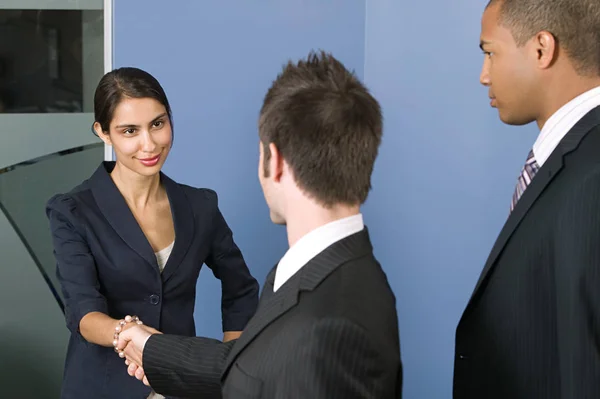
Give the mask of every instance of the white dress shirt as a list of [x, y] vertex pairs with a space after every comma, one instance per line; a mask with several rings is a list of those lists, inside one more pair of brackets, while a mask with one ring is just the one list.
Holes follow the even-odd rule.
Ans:
[[278, 290], [284, 283], [296, 273], [313, 258], [327, 248], [336, 242], [341, 240], [364, 229], [362, 213], [331, 222], [316, 229], [303, 236], [288, 250], [279, 263], [277, 267], [274, 283], [274, 292]]
[[162, 273], [171, 253], [174, 246], [174, 240], [169, 246], [155, 253], [160, 272]]
[[600, 87], [596, 87], [580, 95], [569, 102], [562, 107], [550, 117], [543, 127], [533, 147], [534, 156], [540, 167], [543, 165], [564, 137], [574, 126], [584, 116], [593, 109], [600, 105]]

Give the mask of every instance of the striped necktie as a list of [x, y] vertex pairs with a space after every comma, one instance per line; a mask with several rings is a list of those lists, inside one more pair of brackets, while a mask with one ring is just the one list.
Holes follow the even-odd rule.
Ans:
[[519, 177], [511, 203], [511, 213], [527, 187], [531, 182], [535, 175], [538, 171], [540, 167], [534, 157], [533, 150], [531, 150], [528, 155], [527, 159]]

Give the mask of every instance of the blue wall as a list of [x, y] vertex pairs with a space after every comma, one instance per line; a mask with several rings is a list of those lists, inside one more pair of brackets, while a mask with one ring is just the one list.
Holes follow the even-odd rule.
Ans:
[[[150, 70], [163, 84], [172, 101], [176, 127], [175, 147], [164, 171], [182, 183], [213, 188], [220, 194], [221, 206], [256, 278], [262, 283], [267, 272], [287, 248], [284, 229], [271, 225], [256, 176], [258, 152], [256, 120], [264, 93], [286, 59], [302, 57], [313, 47], [331, 51], [364, 79], [384, 108], [385, 124], [384, 138], [373, 181], [374, 190], [365, 207], [366, 220], [372, 233], [376, 254], [385, 268], [397, 297], [405, 375], [405, 399], [451, 398], [454, 339], [455, 328], [490, 249], [505, 220], [517, 175], [536, 134], [536, 127], [513, 128], [502, 125], [495, 110], [488, 108], [487, 89], [478, 84], [482, 56], [478, 48], [480, 23], [484, 1], [401, 2], [390, 0], [354, 1], [322, 0], [180, 2], [169, 7], [159, 0], [115, 2], [115, 66], [134, 65]], [[219, 285], [206, 268], [199, 281], [196, 317], [198, 334], [220, 337]]]
[[[248, 263], [252, 273], [262, 284], [267, 273], [287, 249], [285, 229], [271, 224], [257, 177], [258, 149], [257, 118], [264, 94], [287, 60], [303, 57], [313, 48], [327, 48], [363, 78], [364, 56], [365, 0], [328, 1], [318, 0], [254, 1], [181, 1], [168, 4], [161, 0], [114, 1], [114, 66], [138, 66], [155, 75], [163, 85], [171, 101], [175, 120], [175, 141], [164, 171], [177, 181], [195, 186], [214, 188], [220, 196], [220, 206]], [[201, 274], [197, 288], [198, 294], [195, 316], [198, 335], [220, 338], [220, 286], [207, 267]]]
[[495, 239], [508, 215], [510, 200], [517, 176], [536, 135], [535, 125], [522, 128], [504, 126], [488, 104], [487, 89], [478, 83], [482, 57], [479, 47], [480, 18], [486, 1], [409, 1], [375, 0], [367, 2], [366, 23], [366, 52], [365, 81], [384, 107], [385, 125], [384, 138], [373, 181], [374, 190], [365, 209], [366, 219], [371, 226], [376, 254], [384, 266], [396, 293], [401, 333], [401, 347], [405, 370], [404, 396], [409, 399], [451, 398], [455, 328]]

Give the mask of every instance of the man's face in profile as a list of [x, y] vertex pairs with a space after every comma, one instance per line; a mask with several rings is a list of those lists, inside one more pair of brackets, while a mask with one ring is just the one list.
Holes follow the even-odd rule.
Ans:
[[532, 41], [518, 47], [510, 30], [501, 24], [500, 13], [502, 1], [500, 0], [490, 4], [483, 14], [480, 41], [480, 46], [484, 54], [484, 59], [480, 79], [481, 84], [487, 87], [491, 106], [498, 109], [500, 119], [505, 123], [513, 125], [522, 125], [532, 122], [535, 118], [531, 113], [532, 106], [531, 102], [535, 99], [534, 90], [534, 84], [537, 80], [535, 52], [532, 48]]

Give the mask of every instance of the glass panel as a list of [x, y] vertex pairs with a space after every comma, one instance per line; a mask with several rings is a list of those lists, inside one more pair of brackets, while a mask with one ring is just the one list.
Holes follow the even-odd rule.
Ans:
[[0, 113], [73, 113], [93, 111], [93, 91], [103, 73], [103, 10], [62, 10], [0, 9], [0, 99]]
[[67, 192], [91, 176], [99, 164], [103, 156], [104, 147], [101, 143], [67, 150], [38, 159], [22, 163], [0, 171], [0, 207], [4, 209], [6, 216], [12, 223], [15, 230], [20, 236], [43, 275], [51, 285], [51, 289], [61, 298], [60, 289], [55, 273], [55, 261], [50, 233], [47, 218], [45, 214], [45, 205], [48, 199], [54, 194]]
[[[2, 398], [59, 398], [69, 332], [65, 325], [60, 288], [56, 278], [52, 241], [44, 205], [53, 194], [67, 192], [90, 176], [104, 157], [104, 144], [89, 131], [93, 121], [93, 93], [104, 71], [104, 28], [102, 0], [0, 0], [0, 254], [0, 339], [12, 345], [0, 345], [0, 375], [6, 376], [0, 389]], [[35, 384], [31, 383], [31, 375], [35, 375]]]

